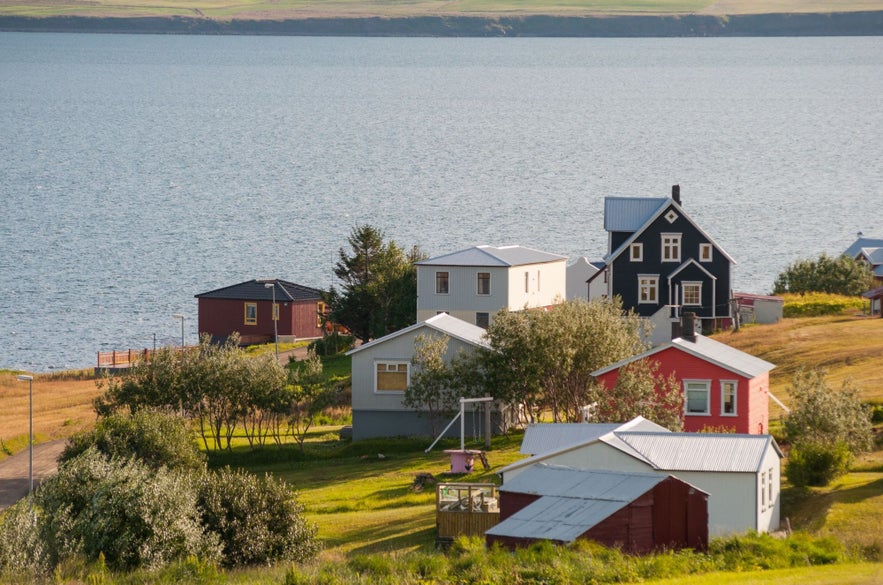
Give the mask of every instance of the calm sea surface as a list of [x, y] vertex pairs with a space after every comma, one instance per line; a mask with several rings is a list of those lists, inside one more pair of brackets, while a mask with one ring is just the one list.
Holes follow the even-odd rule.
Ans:
[[403, 245], [419, 244], [431, 256], [476, 244], [517, 243], [556, 253], [600, 259], [607, 243], [602, 224], [603, 196], [667, 196], [673, 183], [681, 184], [685, 208], [737, 261], [735, 284], [740, 291], [767, 292], [778, 272], [794, 259], [843, 251], [859, 231], [883, 238], [883, 38], [685, 39], [398, 39], [91, 35], [0, 33], [0, 367], [37, 371], [93, 365], [96, 351], [174, 343], [181, 331], [172, 313], [185, 313], [188, 344], [196, 341], [197, 293], [256, 277], [279, 277], [320, 288], [328, 287], [333, 257], [355, 223], [372, 223]]

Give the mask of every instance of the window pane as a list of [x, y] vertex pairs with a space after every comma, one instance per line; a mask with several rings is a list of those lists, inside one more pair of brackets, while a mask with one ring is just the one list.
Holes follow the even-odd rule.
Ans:
[[436, 272], [436, 294], [448, 294], [449, 291], [448, 272]]
[[490, 295], [490, 273], [483, 272], [479, 272], [477, 276], [477, 294], [482, 295]]
[[377, 391], [404, 391], [407, 387], [407, 364], [389, 364], [377, 363], [376, 385]]
[[688, 383], [686, 391], [687, 413], [708, 413], [708, 386], [703, 383]]
[[724, 414], [736, 414], [736, 385], [731, 382], [723, 382], [722, 412]]

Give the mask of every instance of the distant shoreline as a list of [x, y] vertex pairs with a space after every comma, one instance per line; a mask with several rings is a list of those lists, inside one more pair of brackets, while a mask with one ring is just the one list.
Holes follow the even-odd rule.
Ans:
[[699, 15], [629, 16], [586, 16], [582, 17], [533, 15], [504, 17], [433, 16], [393, 18], [379, 17], [353, 18], [314, 18], [279, 20], [239, 20], [221, 21], [204, 18], [178, 17], [132, 17], [118, 18], [78, 17], [52, 17], [42, 18], [7, 16], [0, 17], [0, 31], [162, 34], [219, 35], [331, 36], [396, 37], [698, 37], [883, 36], [883, 11], [855, 12], [770, 14], [721, 16]]

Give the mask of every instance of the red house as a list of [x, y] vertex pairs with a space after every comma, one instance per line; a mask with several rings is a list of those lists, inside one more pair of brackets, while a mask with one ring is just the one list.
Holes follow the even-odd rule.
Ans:
[[684, 333], [681, 337], [655, 347], [643, 353], [593, 372], [593, 376], [606, 388], [613, 388], [622, 366], [643, 359], [652, 359], [658, 363], [660, 376], [669, 377], [672, 373], [681, 383], [685, 394], [684, 431], [697, 432], [710, 428], [744, 434], [763, 434], [769, 431], [769, 372], [775, 365], [699, 334]]
[[272, 341], [274, 337], [274, 316], [277, 321], [279, 341], [292, 341], [296, 339], [309, 339], [321, 337], [323, 332], [321, 315], [326, 309], [322, 299], [322, 291], [279, 279], [256, 279], [195, 295], [198, 300], [198, 330], [200, 334], [210, 334], [214, 341], [221, 341], [234, 332], [240, 333], [242, 345]]

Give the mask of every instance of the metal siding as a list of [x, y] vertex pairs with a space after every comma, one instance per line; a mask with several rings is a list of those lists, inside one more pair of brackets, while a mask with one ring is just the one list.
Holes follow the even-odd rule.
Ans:
[[575, 445], [593, 440], [622, 426], [618, 423], [600, 424], [572, 423], [535, 423], [527, 426], [519, 453], [532, 455], [551, 452], [570, 445]]

